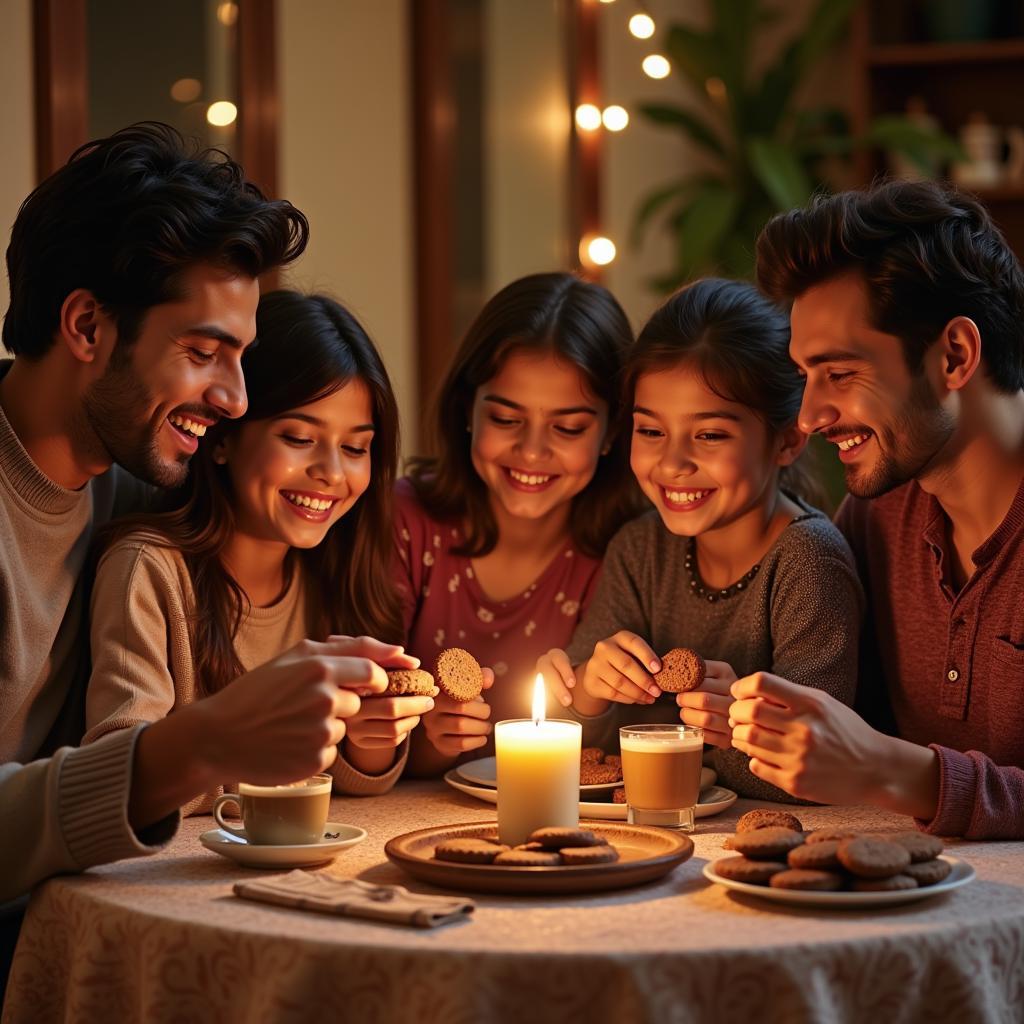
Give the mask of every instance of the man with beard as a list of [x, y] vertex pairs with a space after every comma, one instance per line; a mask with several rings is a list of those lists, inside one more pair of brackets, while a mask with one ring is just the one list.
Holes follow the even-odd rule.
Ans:
[[302, 644], [209, 698], [158, 722], [79, 748], [81, 699], [88, 654], [86, 556], [94, 530], [140, 490], [137, 478], [162, 488], [181, 483], [203, 434], [221, 417], [239, 417], [247, 407], [241, 359], [254, 340], [259, 274], [299, 257], [309, 236], [305, 217], [285, 201], [267, 201], [224, 154], [189, 152], [173, 128], [144, 123], [85, 146], [29, 196], [18, 214], [7, 255], [11, 300], [2, 340], [16, 358], [0, 363], [0, 792], [0, 901], [16, 896], [51, 874], [151, 852], [175, 834], [181, 804], [227, 779], [282, 784], [323, 770], [334, 760], [345, 722], [360, 707], [358, 693], [380, 692], [387, 682], [379, 663], [399, 650], [361, 637]]
[[854, 550], [869, 602], [857, 713], [822, 693], [761, 672], [738, 681], [722, 702], [733, 724], [733, 745], [751, 756], [751, 771], [797, 796], [830, 803], [869, 803], [913, 816], [926, 832], [980, 839], [1024, 839], [1024, 343], [1024, 276], [1016, 258], [979, 203], [937, 183], [894, 183], [832, 196], [772, 219], [757, 246], [759, 283], [769, 296], [792, 304], [791, 356], [807, 379], [799, 423], [837, 446], [849, 492], [836, 519]]

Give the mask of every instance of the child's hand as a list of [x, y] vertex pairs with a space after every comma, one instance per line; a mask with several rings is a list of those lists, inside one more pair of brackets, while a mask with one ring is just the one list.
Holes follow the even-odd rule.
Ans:
[[[438, 753], [447, 758], [454, 758], [465, 752], [484, 746], [493, 728], [489, 721], [491, 709], [481, 696], [469, 702], [460, 702], [441, 694], [434, 699], [434, 707], [423, 719], [424, 733]], [[483, 668], [483, 690], [489, 689], [493, 684], [495, 676], [491, 668]]]
[[662, 693], [650, 674], [661, 670], [660, 661], [646, 641], [630, 631], [620, 631], [613, 636], [598, 643], [585, 668], [582, 685], [585, 692], [595, 700], [607, 700], [625, 703], [652, 704]]
[[372, 697], [363, 699], [359, 712], [347, 721], [347, 744], [364, 749], [393, 749], [401, 744], [409, 732], [419, 724], [422, 716], [433, 709], [435, 702], [433, 698], [424, 696], [400, 696], [396, 697]]
[[553, 694], [564, 707], [569, 707], [573, 702], [573, 696], [570, 691], [576, 685], [576, 676], [568, 657], [562, 649], [553, 648], [537, 660], [536, 671], [543, 676], [546, 688]]
[[679, 694], [676, 699], [680, 709], [680, 719], [686, 724], [704, 729], [704, 742], [719, 747], [727, 748], [732, 745], [732, 731], [729, 721], [729, 709], [734, 700], [730, 692], [730, 687], [737, 678], [731, 666], [727, 662], [707, 660], [705, 664], [705, 680], [697, 689]]

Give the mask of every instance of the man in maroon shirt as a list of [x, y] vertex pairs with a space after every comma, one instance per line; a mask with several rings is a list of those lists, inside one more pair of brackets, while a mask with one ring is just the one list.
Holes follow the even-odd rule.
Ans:
[[934, 183], [894, 183], [829, 197], [772, 219], [758, 241], [758, 281], [771, 298], [792, 302], [791, 355], [807, 378], [799, 424], [837, 445], [850, 494], [836, 517], [855, 553], [870, 602], [857, 712], [820, 692], [759, 672], [732, 686], [733, 745], [752, 756], [751, 771], [797, 796], [830, 803], [870, 803], [914, 816], [926, 831], [972, 838], [1024, 838], [1024, 388], [1024, 273], [985, 210], [973, 200]]

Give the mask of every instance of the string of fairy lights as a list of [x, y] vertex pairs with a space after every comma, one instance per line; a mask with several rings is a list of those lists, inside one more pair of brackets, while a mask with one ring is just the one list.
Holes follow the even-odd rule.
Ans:
[[[580, 132], [590, 133], [604, 130], [613, 133], [621, 132], [629, 125], [630, 117], [627, 109], [618, 103], [600, 107], [593, 103], [581, 103], [574, 110], [575, 125]], [[615, 258], [617, 250], [613, 240], [604, 235], [590, 234], [579, 241], [579, 256], [582, 263], [592, 267], [608, 266]], [[642, 3], [638, 2], [633, 5], [638, 9], [628, 19], [628, 31], [636, 40], [645, 41], [653, 39], [657, 26], [647, 7]], [[656, 51], [646, 53], [641, 60], [641, 69], [646, 76], [653, 79], [665, 79], [671, 72], [671, 65], [667, 57]], [[598, 0], [603, 5], [612, 5], [617, 0]]]

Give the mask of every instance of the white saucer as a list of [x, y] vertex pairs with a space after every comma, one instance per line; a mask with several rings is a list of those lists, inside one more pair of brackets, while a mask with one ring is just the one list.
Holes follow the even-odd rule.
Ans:
[[218, 828], [205, 832], [198, 838], [206, 848], [246, 866], [258, 868], [287, 868], [313, 866], [331, 861], [344, 849], [360, 842], [367, 837], [366, 831], [354, 826], [331, 822], [326, 822], [323, 839], [317, 843], [297, 845], [258, 845]]
[[[730, 806], [737, 800], [737, 793], [720, 786], [711, 786], [700, 793], [694, 816], [700, 818], [716, 815]], [[614, 821], [627, 821], [627, 805], [608, 802], [581, 801], [579, 806], [581, 818]], [[494, 787], [476, 785], [465, 781], [460, 775], [458, 769], [454, 768], [445, 773], [444, 781], [457, 790], [491, 804], [497, 804], [497, 791]]]
[[[492, 756], [471, 761], [457, 766], [454, 770], [463, 780], [474, 785], [492, 788], [496, 787], [496, 758]], [[622, 785], [621, 780], [609, 783], [580, 785], [581, 793], [591, 793], [608, 792]], [[716, 775], [712, 768], [702, 767], [700, 789], [704, 789], [715, 783]]]
[[833, 892], [788, 890], [740, 882], [722, 877], [714, 871], [715, 862], [707, 863], [703, 869], [704, 876], [711, 881], [738, 892], [773, 902], [836, 908], [858, 908], [886, 906], [922, 900], [963, 886], [975, 878], [975, 869], [963, 860], [943, 855], [940, 859], [948, 861], [952, 866], [952, 871], [942, 882], [921, 888], [883, 892]]

